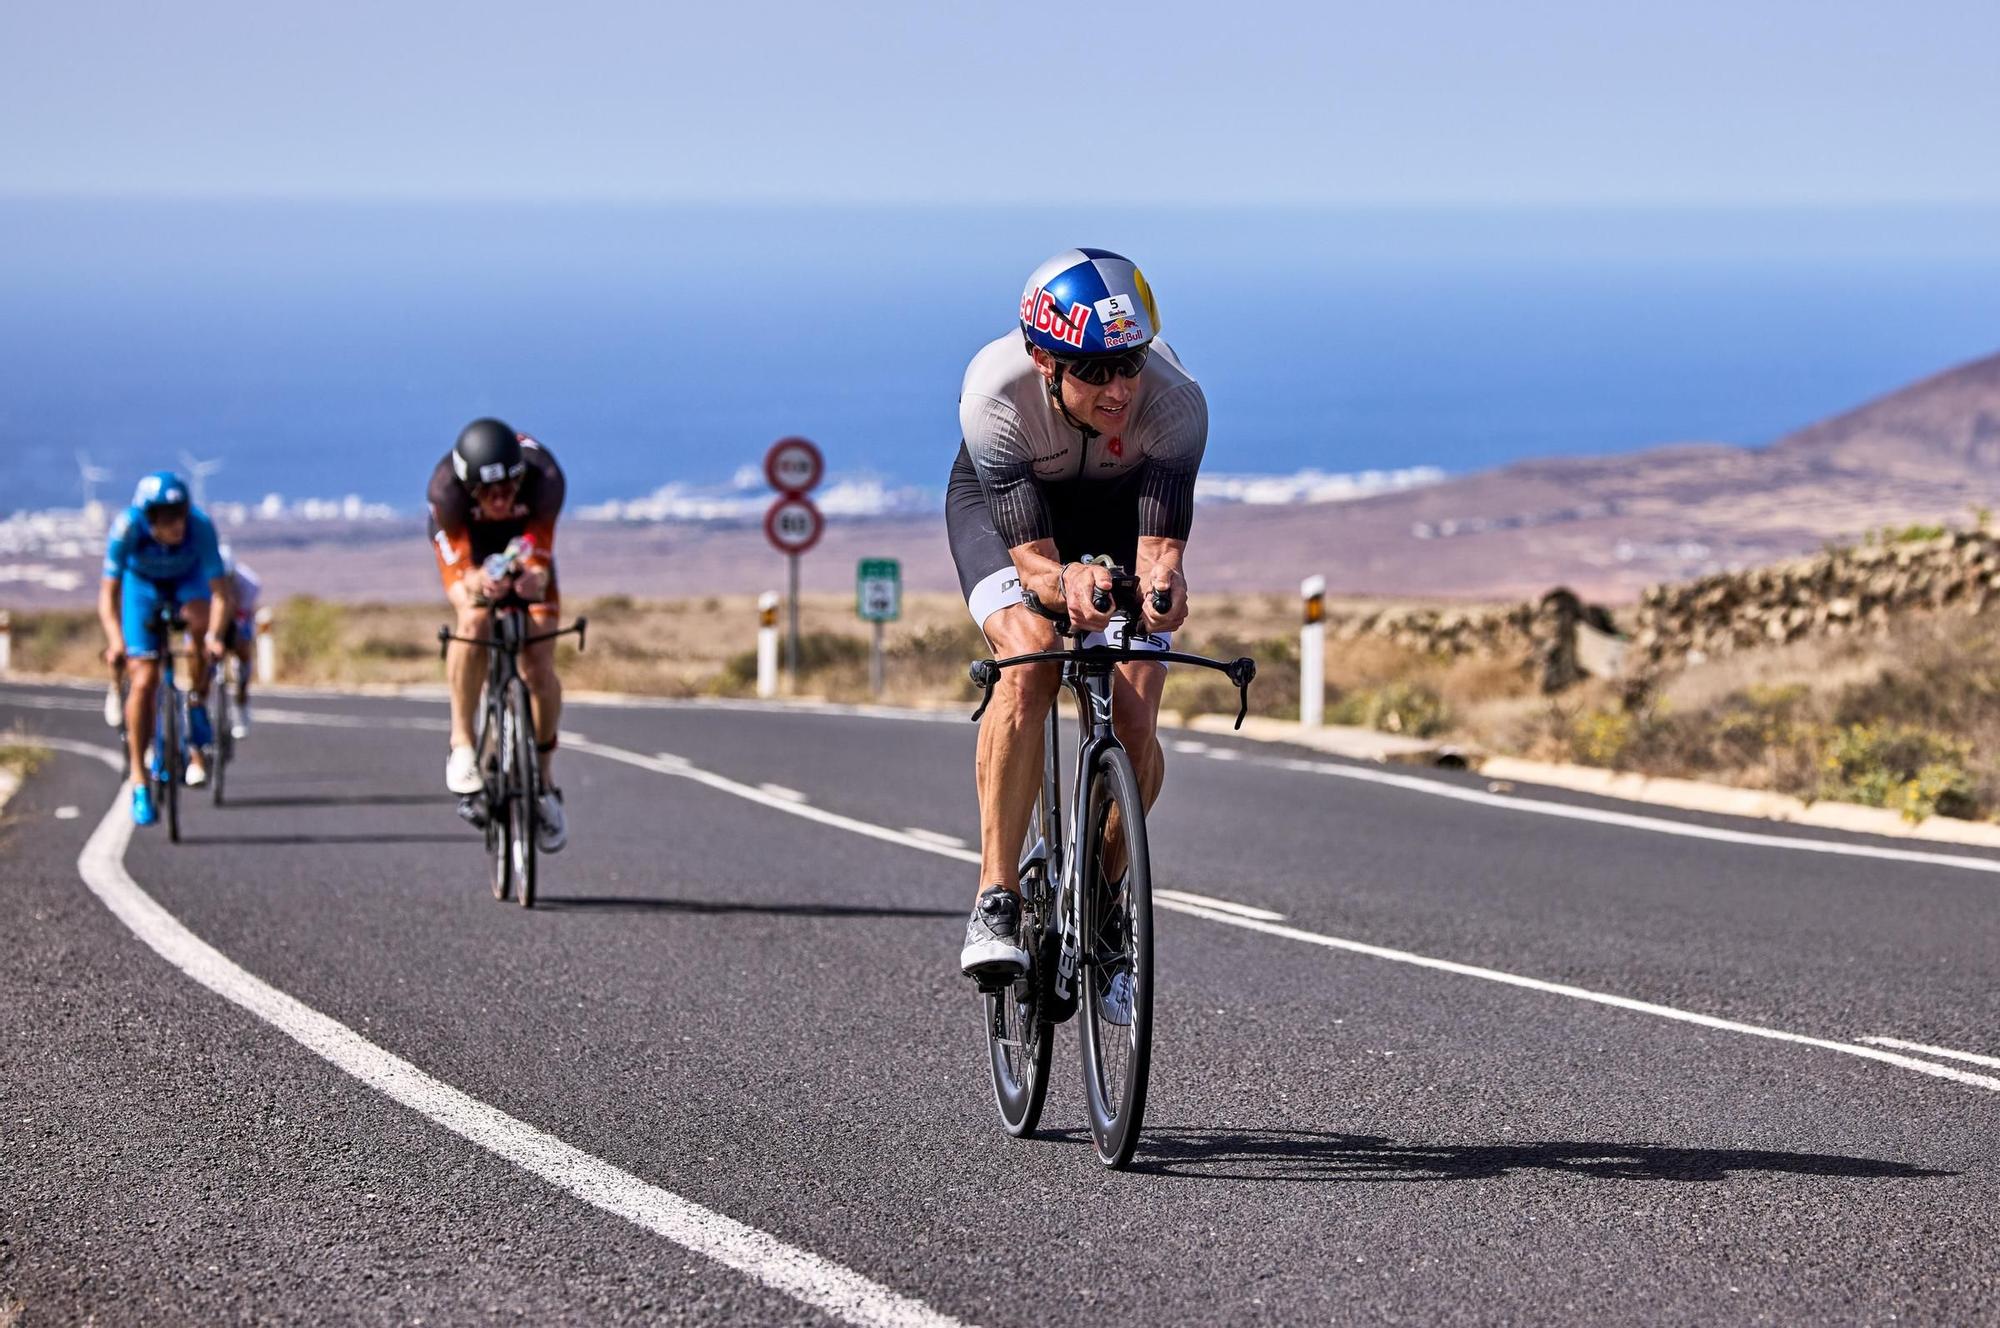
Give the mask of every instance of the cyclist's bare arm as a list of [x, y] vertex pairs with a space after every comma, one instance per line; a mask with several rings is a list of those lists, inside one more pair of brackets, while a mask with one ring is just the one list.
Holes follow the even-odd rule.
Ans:
[[[1141, 536], [1137, 548], [1137, 566], [1133, 569], [1143, 592], [1141, 600], [1145, 628], [1152, 632], [1168, 632], [1178, 629], [1188, 617], [1186, 583], [1181, 568], [1187, 541], [1161, 536]], [[1155, 613], [1152, 604], [1152, 591], [1166, 590], [1172, 595], [1172, 604], [1166, 613]]]
[[124, 653], [125, 645], [122, 633], [122, 585], [120, 579], [107, 577], [101, 580], [97, 609], [106, 644], [105, 658], [107, 663], [115, 664]]
[[1109, 590], [1111, 583], [1110, 571], [1100, 566], [1077, 563], [1062, 564], [1054, 539], [1040, 539], [1013, 546], [1009, 551], [1024, 588], [1045, 606], [1063, 605], [1073, 627], [1087, 631], [1102, 631], [1108, 626], [1110, 614], [1095, 607], [1092, 596], [1093, 589]]

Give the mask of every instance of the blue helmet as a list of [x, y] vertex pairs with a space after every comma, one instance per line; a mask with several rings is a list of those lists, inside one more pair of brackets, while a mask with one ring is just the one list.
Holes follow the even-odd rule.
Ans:
[[134, 493], [132, 505], [145, 513], [166, 509], [187, 509], [190, 505], [189, 487], [176, 473], [164, 469], [142, 477]]
[[1152, 291], [1135, 263], [1119, 254], [1099, 249], [1078, 248], [1062, 251], [1039, 266], [1029, 279], [1020, 304], [1020, 325], [1029, 344], [1060, 357], [1071, 358], [1124, 353], [1149, 344], [1159, 331], [1159, 319]]

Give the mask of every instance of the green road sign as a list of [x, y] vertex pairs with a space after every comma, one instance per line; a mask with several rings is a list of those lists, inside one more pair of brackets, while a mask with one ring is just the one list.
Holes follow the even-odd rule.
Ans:
[[893, 559], [860, 559], [857, 569], [857, 614], [864, 620], [876, 622], [894, 621], [900, 618], [901, 598], [900, 563]]

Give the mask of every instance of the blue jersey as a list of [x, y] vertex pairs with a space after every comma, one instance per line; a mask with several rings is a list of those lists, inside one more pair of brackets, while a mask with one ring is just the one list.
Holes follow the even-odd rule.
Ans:
[[127, 573], [155, 582], [183, 582], [194, 578], [205, 583], [225, 576], [217, 535], [211, 520], [198, 509], [189, 509], [186, 533], [179, 545], [165, 546], [153, 537], [143, 512], [134, 506], [121, 513], [111, 525], [102, 572], [105, 579], [120, 579]]

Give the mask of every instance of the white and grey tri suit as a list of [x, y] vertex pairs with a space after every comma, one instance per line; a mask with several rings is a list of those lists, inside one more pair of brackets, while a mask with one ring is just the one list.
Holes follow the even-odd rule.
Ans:
[[1195, 481], [1207, 438], [1207, 409], [1203, 393], [1165, 342], [1156, 338], [1134, 394], [1129, 427], [1114, 436], [1080, 428], [1058, 410], [1018, 331], [985, 345], [967, 368], [959, 404], [963, 440], [947, 488], [946, 513], [949, 544], [969, 610], [981, 626], [992, 613], [1020, 601], [1021, 589], [1009, 549], [1034, 540], [1053, 539], [1063, 560], [1107, 553], [1126, 567], [1134, 567], [1139, 537], [1187, 538], [1192, 522]]

